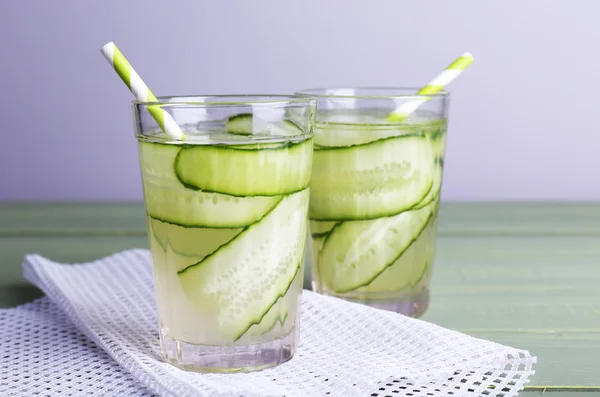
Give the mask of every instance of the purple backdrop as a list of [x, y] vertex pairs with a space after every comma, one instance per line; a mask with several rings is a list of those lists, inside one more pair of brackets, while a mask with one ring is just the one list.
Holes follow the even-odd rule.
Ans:
[[469, 71], [454, 83], [443, 199], [600, 199], [597, 111], [599, 101], [597, 77], [600, 63], [598, 52], [600, 1], [544, 0], [485, 2], [479, 0], [447, 2], [371, 1], [204, 1], [106, 0], [95, 2], [76, 0], [0, 1], [0, 113], [2, 136], [0, 147], [0, 200], [141, 200], [141, 188], [129, 104], [132, 97], [98, 51], [107, 41], [115, 41], [156, 94], [287, 93], [299, 88], [340, 85], [423, 85], [451, 60], [467, 49], [477, 58]]

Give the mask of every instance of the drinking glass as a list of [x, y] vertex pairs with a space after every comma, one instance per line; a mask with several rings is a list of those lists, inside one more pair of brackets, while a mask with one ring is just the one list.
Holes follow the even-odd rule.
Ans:
[[[157, 102], [133, 102], [134, 129], [138, 142], [149, 242], [152, 255], [154, 281], [161, 347], [166, 360], [180, 368], [208, 372], [229, 372], [258, 370], [283, 363], [293, 356], [298, 333], [299, 302], [302, 291], [310, 178], [313, 150], [313, 132], [316, 110], [316, 100], [304, 97], [265, 95], [213, 96], [160, 97]], [[186, 136], [184, 140], [174, 140], [165, 135], [148, 110], [158, 106], [168, 112]]]
[[305, 90], [298, 93], [317, 99], [317, 121], [315, 129], [314, 154], [309, 206], [311, 264], [313, 289], [321, 293], [416, 317], [422, 315], [428, 306], [430, 286], [435, 250], [438, 213], [442, 182], [448, 113], [449, 94], [444, 91], [427, 97], [427, 101], [402, 122], [389, 122], [386, 117], [400, 105], [424, 99], [414, 95], [418, 88], [331, 88]]

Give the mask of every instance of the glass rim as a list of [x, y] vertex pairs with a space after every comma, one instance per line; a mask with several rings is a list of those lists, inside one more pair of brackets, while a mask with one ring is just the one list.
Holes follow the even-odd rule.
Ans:
[[[312, 88], [295, 91], [294, 95], [305, 96], [320, 99], [407, 99], [423, 99], [424, 97], [441, 98], [450, 98], [450, 92], [444, 89], [435, 94], [419, 95], [415, 93], [407, 94], [399, 93], [403, 91], [411, 90], [415, 92], [423, 87], [395, 86], [356, 86], [354, 87], [330, 87]], [[375, 91], [389, 92], [389, 94], [364, 94], [348, 95], [328, 94], [327, 91], [348, 91], [352, 90], [359, 91]]]
[[[282, 106], [293, 105], [302, 105], [309, 106], [316, 103], [316, 99], [305, 95], [287, 94], [207, 94], [203, 95], [186, 95], [164, 96], [157, 96], [157, 101], [147, 101], [131, 100], [132, 106], [150, 106], [159, 104], [163, 107], [173, 105], [184, 105], [200, 107], [227, 107], [251, 105], [257, 104], [258, 105]], [[206, 99], [217, 99], [210, 101], [202, 101]], [[237, 100], [225, 100], [228, 98]], [[246, 98], [249, 100], [238, 100]]]

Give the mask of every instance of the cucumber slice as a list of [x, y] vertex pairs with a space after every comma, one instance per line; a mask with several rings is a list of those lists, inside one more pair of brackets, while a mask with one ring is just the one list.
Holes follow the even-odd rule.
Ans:
[[257, 143], [238, 145], [229, 145], [228, 147], [233, 149], [246, 150], [252, 150], [275, 149], [284, 149], [288, 147], [288, 143], [257, 142]]
[[437, 198], [439, 198], [441, 194], [443, 171], [443, 161], [445, 149], [446, 133], [441, 127], [438, 133], [432, 137], [434, 154], [436, 156], [435, 163], [435, 170], [432, 188], [426, 197], [419, 204], [414, 207], [414, 209], [418, 209], [430, 204]]
[[309, 184], [312, 159], [313, 139], [297, 143], [290, 143], [274, 149], [250, 150], [241, 150], [222, 145], [199, 145], [182, 148], [175, 159], [175, 172], [182, 184], [188, 188], [231, 195], [240, 197], [249, 196], [271, 196], [287, 194], [305, 189]]
[[333, 221], [327, 221], [323, 222], [319, 221], [310, 221], [310, 232], [312, 237], [319, 237], [328, 235], [330, 231], [334, 228], [337, 222]]
[[[258, 324], [252, 325], [234, 344], [245, 345], [266, 342], [288, 335], [293, 329], [297, 325], [300, 294], [304, 279], [304, 275], [303, 266], [301, 266], [285, 295], [280, 297]], [[304, 263], [304, 258], [301, 262]]]
[[432, 188], [435, 171], [435, 165], [432, 145], [430, 140], [420, 136], [402, 136], [380, 140], [363, 145], [315, 151], [311, 183], [311, 202], [309, 216], [311, 220], [362, 220], [394, 215], [410, 208], [421, 202]]
[[361, 292], [395, 292], [416, 286], [428, 273], [428, 271], [433, 262], [435, 247], [436, 225], [435, 219], [432, 215], [427, 225], [418, 237], [398, 259], [388, 267], [368, 285], [359, 288], [354, 291]]
[[312, 280], [313, 290], [317, 291], [316, 286], [319, 285], [321, 278], [319, 272], [319, 267], [318, 262], [319, 258], [319, 254], [327, 237], [328, 236], [319, 236], [310, 238], [308, 242], [308, 247], [311, 261], [310, 262], [312, 274]]
[[335, 147], [341, 147], [366, 144], [367, 143], [383, 139], [407, 134], [406, 130], [387, 127], [381, 128], [373, 127], [367, 128], [363, 126], [346, 126], [342, 128], [337, 126], [332, 128], [317, 128], [315, 131], [315, 145], [326, 148]]
[[139, 147], [140, 153], [146, 211], [150, 217], [167, 222], [192, 227], [231, 228], [237, 228], [249, 225], [259, 220], [280, 201], [282, 197], [262, 197], [258, 196], [241, 198], [228, 195], [190, 190], [183, 186], [175, 174], [174, 169], [175, 160], [181, 148], [180, 146], [145, 142], [140, 142]]
[[438, 134], [434, 135], [432, 139], [434, 143], [434, 153], [437, 158], [441, 158], [443, 159], [445, 154], [446, 140], [446, 132], [445, 128], [440, 127]]
[[441, 192], [442, 181], [443, 171], [443, 167], [436, 160], [433, 185], [426, 197], [412, 209], [419, 209], [424, 207], [430, 204], [440, 196]]
[[311, 240], [311, 248], [314, 252], [318, 253], [321, 251], [324, 244], [327, 238], [326, 234], [325, 236], [320, 236], [312, 237]]
[[280, 297], [274, 305], [269, 310], [262, 319], [260, 323], [252, 325], [244, 334], [243, 337], [250, 337], [254, 338], [275, 331], [276, 327], [282, 328], [287, 318], [288, 313], [284, 298]]
[[228, 228], [235, 228], [244, 227], [256, 222], [277, 205], [281, 198], [280, 196], [265, 197], [261, 196], [247, 197], [237, 197], [216, 193], [207, 193], [189, 190], [184, 188], [166, 189], [153, 186], [144, 186], [147, 212], [150, 216], [163, 221], [190, 227]]
[[420, 234], [427, 224], [432, 214], [433, 206], [428, 206], [418, 210], [407, 211], [395, 216], [365, 221], [344, 222], [334, 228], [326, 240], [318, 256], [319, 272], [322, 281], [336, 292], [341, 293], [350, 291], [369, 284], [400, 257]]
[[148, 221], [148, 228], [155, 240], [166, 253], [174, 253], [178, 260], [175, 271], [178, 271], [200, 261], [237, 236], [242, 230], [241, 228], [233, 229], [194, 228], [163, 222], [157, 219], [150, 217]]
[[315, 147], [340, 147], [361, 145], [383, 139], [400, 136], [413, 135], [423, 136], [435, 139], [445, 124], [445, 120], [437, 120], [433, 122], [418, 124], [387, 125], [383, 124], [338, 124], [320, 123], [315, 130]]
[[304, 190], [286, 197], [268, 214], [261, 220], [247, 228], [235, 238], [198, 263], [178, 272], [181, 285], [191, 305], [201, 311], [215, 313], [216, 324], [222, 337], [227, 340], [236, 341], [254, 324], [259, 324], [278, 299], [286, 294], [297, 274], [302, 267], [307, 228], [306, 211], [308, 203], [308, 191]]
[[255, 119], [252, 113], [242, 113], [230, 117], [226, 124], [226, 129], [228, 133], [238, 135], [259, 135], [282, 136], [299, 136], [303, 134], [302, 129], [292, 121], [286, 119], [276, 123], [269, 122], [261, 119]]

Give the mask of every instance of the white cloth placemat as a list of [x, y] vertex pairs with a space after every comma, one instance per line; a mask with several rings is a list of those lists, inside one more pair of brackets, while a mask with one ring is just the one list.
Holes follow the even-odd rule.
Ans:
[[146, 250], [129, 250], [91, 263], [71, 265], [56, 263], [37, 255], [28, 255], [23, 266], [26, 278], [42, 289], [82, 332], [108, 353], [118, 364], [148, 389], [161, 396], [275, 396], [298, 397], [327, 396], [383, 396], [392, 395], [435, 396], [461, 395], [514, 396], [529, 380], [535, 359], [526, 351], [475, 338], [422, 321], [325, 296], [308, 291], [303, 292], [301, 315], [301, 342], [293, 359], [277, 367], [248, 374], [202, 374], [183, 371], [161, 360], [154, 298], [150, 253]]
[[55, 396], [68, 397], [91, 396], [114, 397], [150, 397], [155, 395], [138, 382], [103, 350], [77, 329], [64, 312], [46, 297], [15, 308], [0, 309], [0, 396], [5, 397]]

